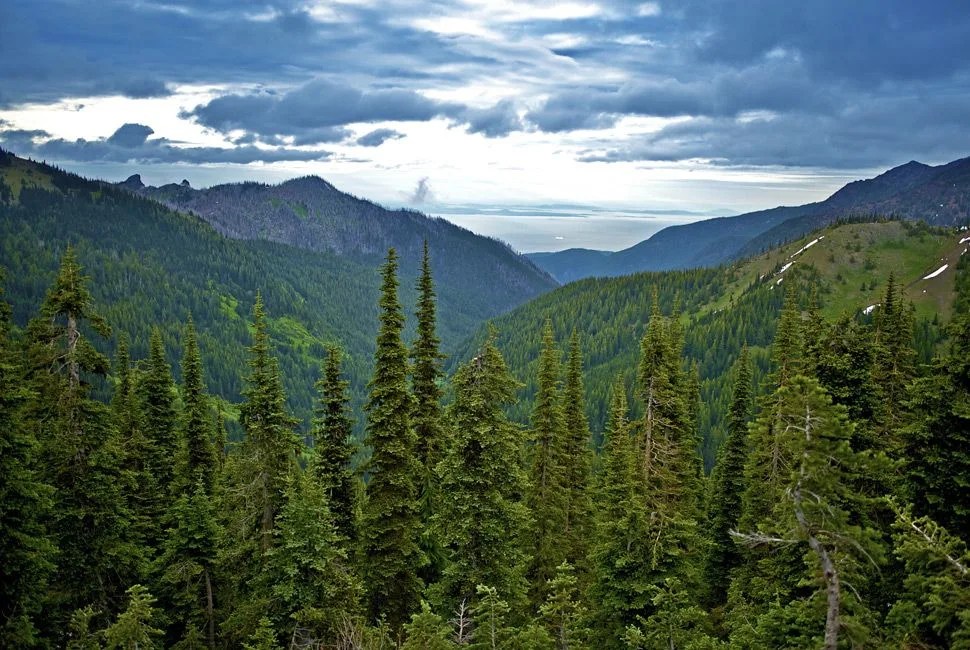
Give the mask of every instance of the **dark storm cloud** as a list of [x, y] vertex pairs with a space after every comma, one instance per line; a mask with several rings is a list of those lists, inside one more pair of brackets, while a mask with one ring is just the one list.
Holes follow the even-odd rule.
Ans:
[[[255, 155], [313, 155], [294, 146], [354, 141], [347, 124], [442, 119], [485, 137], [501, 137], [525, 129], [556, 133], [613, 127], [625, 116], [679, 117], [684, 120], [652, 135], [625, 138], [583, 155], [585, 160], [681, 160], [706, 157], [727, 164], [850, 166], [887, 164], [904, 157], [964, 156], [970, 117], [951, 108], [970, 105], [970, 15], [964, 0], [806, 0], [798, 2], [715, 0], [600, 3], [600, 11], [568, 20], [550, 18], [522, 3], [502, 5], [522, 15], [497, 20], [489, 11], [446, 0], [428, 4], [394, 0], [373, 4], [324, 3], [318, 12], [301, 0], [264, 0], [253, 4], [227, 0], [141, 0], [7, 2], [0, 20], [0, 107], [89, 95], [164, 96], [185, 82], [265, 89], [228, 92], [183, 114], [216, 131], [232, 134], [242, 160]], [[183, 156], [172, 144], [131, 129], [114, 141], [47, 142], [79, 154]], [[435, 92], [497, 81], [509, 89], [508, 98], [488, 108], [476, 108], [433, 99]], [[440, 17], [478, 20], [484, 35], [437, 33], [426, 22]], [[368, 133], [357, 144], [385, 141]], [[257, 145], [278, 147], [263, 154]], [[20, 135], [31, 144], [38, 136]]]
[[522, 129], [523, 125], [514, 103], [510, 100], [504, 100], [491, 107], [483, 109], [468, 108], [461, 112], [460, 120], [467, 123], [467, 131], [471, 133], [480, 133], [488, 137], [500, 137]]
[[929, 94], [925, 97], [909, 97], [862, 102], [833, 116], [798, 113], [776, 115], [767, 118], [741, 119], [730, 117], [705, 117], [669, 125], [658, 132], [629, 141], [622, 146], [600, 152], [589, 152], [581, 158], [588, 162], [708, 160], [720, 165], [810, 167], [855, 169], [876, 167], [901, 162], [913, 152], [930, 161], [946, 161], [967, 155], [966, 116], [970, 110], [970, 96], [935, 95]]
[[381, 145], [388, 140], [400, 139], [406, 136], [404, 134], [392, 129], [384, 128], [380, 128], [372, 131], [356, 139], [356, 143], [361, 146], [370, 147], [376, 147]]
[[224, 95], [184, 113], [188, 117], [207, 127], [223, 132], [239, 129], [262, 136], [294, 136], [302, 142], [327, 141], [318, 139], [320, 133], [329, 134], [331, 129], [352, 123], [368, 123], [384, 121], [423, 121], [459, 113], [463, 107], [451, 103], [435, 101], [413, 91], [400, 89], [379, 89], [362, 91], [349, 85], [318, 79], [283, 93], [269, 91]]
[[55, 139], [37, 140], [50, 135], [42, 131], [0, 130], [0, 144], [18, 154], [51, 161], [102, 162], [184, 163], [204, 164], [209, 163], [228, 163], [245, 164], [255, 162], [299, 161], [320, 160], [329, 157], [329, 152], [299, 150], [290, 148], [262, 149], [249, 144], [232, 148], [200, 147], [177, 147], [164, 138], [152, 140], [146, 138], [154, 131], [145, 125], [125, 124], [108, 137], [95, 140], [79, 139], [75, 140]]
[[389, 7], [333, 5], [333, 16], [311, 17], [300, 0], [252, 3], [222, 2], [215, 0], [125, 2], [114, 0], [87, 3], [70, 0], [52, 0], [45, 2], [12, 2], [4, 6], [0, 28], [0, 106], [32, 102], [47, 102], [74, 96], [118, 94], [139, 97], [167, 95], [175, 83], [297, 83], [322, 74], [341, 75], [349, 80], [378, 77], [386, 79], [431, 74], [435, 80], [459, 78], [457, 72], [430, 73], [433, 67], [488, 60], [459, 50], [453, 42], [396, 23]]

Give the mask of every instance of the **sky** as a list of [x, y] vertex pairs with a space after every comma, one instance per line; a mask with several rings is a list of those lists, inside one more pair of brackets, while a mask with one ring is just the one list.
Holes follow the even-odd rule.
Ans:
[[386, 0], [13, 0], [0, 3], [0, 147], [94, 177], [117, 182], [136, 172], [150, 185], [187, 180], [195, 187], [245, 180], [276, 182], [306, 174], [320, 175], [341, 189], [391, 207], [409, 206], [506, 240], [521, 251], [587, 247], [614, 250], [634, 244], [668, 224], [822, 199], [852, 179], [868, 177], [912, 159], [934, 165], [970, 155], [970, 8], [965, 1], [855, 0], [694, 0], [674, 1]]

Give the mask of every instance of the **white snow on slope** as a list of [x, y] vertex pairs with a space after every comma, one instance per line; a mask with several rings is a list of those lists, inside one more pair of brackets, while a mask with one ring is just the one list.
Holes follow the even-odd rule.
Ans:
[[944, 264], [943, 266], [931, 273], [923, 277], [922, 279], [925, 280], [931, 279], [936, 277], [945, 271], [949, 266], [949, 264]]
[[878, 302], [877, 304], [870, 305], [863, 309], [863, 314], [868, 315], [872, 313], [874, 309], [878, 306]]
[[957, 243], [962, 244], [969, 241], [970, 241], [970, 237], [965, 237], [967, 238], [963, 238]]
[[794, 262], [787, 262], [775, 275], [779, 275], [783, 273], [789, 268], [791, 267]]
[[805, 245], [789, 257], [792, 258], [800, 254], [809, 248], [817, 243], [822, 239], [824, 239], [824, 235], [813, 240]]

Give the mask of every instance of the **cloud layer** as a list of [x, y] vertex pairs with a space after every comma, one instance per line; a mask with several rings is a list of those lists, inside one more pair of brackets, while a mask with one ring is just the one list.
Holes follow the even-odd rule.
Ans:
[[[804, 166], [843, 169], [884, 166], [910, 156], [939, 161], [966, 155], [970, 109], [970, 14], [962, 1], [812, 0], [805, 2], [694, 0], [678, 2], [576, 2], [441, 0], [433, 3], [281, 0], [240, 4], [226, 0], [109, 0], [93, 3], [54, 0], [48, 3], [10, 2], [0, 23], [0, 109], [89, 96], [166, 97], [185, 85], [217, 87], [211, 99], [183, 109], [179, 116], [225, 138], [227, 147], [186, 146], [155, 135], [148, 126], [127, 123], [107, 138], [64, 140], [13, 124], [0, 125], [1, 141], [26, 153], [77, 160], [219, 162], [325, 159], [324, 146], [339, 145], [372, 152], [390, 139], [421, 147], [406, 126], [437, 121], [489, 139], [523, 133], [565, 138], [580, 161], [707, 161], [720, 166]], [[655, 128], [619, 128], [643, 117], [665, 120]]]

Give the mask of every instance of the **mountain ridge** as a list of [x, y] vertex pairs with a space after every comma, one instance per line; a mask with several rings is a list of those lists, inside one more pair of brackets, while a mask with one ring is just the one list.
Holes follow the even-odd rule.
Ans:
[[613, 277], [643, 271], [658, 271], [715, 266], [752, 255], [796, 238], [846, 217], [882, 215], [914, 220], [919, 219], [933, 225], [953, 226], [970, 221], [970, 156], [937, 166], [911, 161], [890, 169], [874, 177], [850, 182], [822, 201], [796, 206], [781, 206], [728, 217], [720, 217], [669, 227], [626, 249], [606, 254], [591, 255], [590, 249], [574, 249], [567, 255], [560, 253], [532, 253], [527, 255], [563, 283], [586, 277]]
[[433, 258], [452, 271], [454, 281], [472, 286], [480, 283], [480, 268], [470, 268], [468, 257], [476, 255], [486, 259], [501, 280], [481, 289], [488, 291], [500, 290], [511, 292], [508, 309], [558, 285], [556, 280], [532, 261], [514, 251], [504, 242], [479, 235], [446, 220], [408, 209], [391, 210], [371, 201], [343, 192], [321, 176], [308, 175], [287, 180], [276, 185], [254, 182], [226, 183], [203, 189], [172, 183], [158, 187], [148, 186], [138, 187], [125, 182], [119, 185], [141, 196], [158, 201], [169, 208], [197, 215], [225, 236], [237, 239], [263, 239], [317, 251], [329, 251], [370, 266], [380, 262], [388, 248], [394, 247], [400, 255], [405, 269], [414, 272], [426, 240]]

